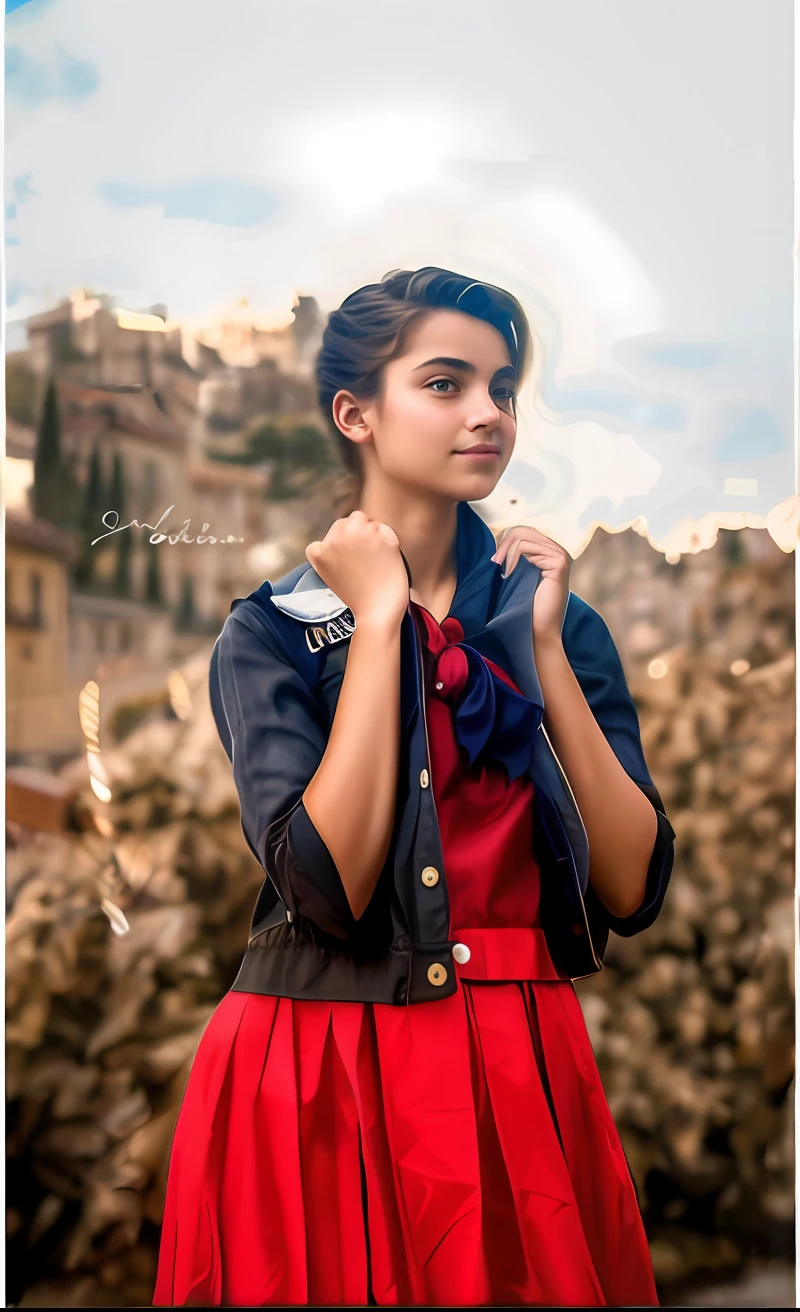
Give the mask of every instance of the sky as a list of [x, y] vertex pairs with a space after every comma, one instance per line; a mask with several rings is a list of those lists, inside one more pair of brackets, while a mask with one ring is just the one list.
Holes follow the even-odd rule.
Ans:
[[314, 295], [326, 313], [353, 290], [393, 269], [435, 264], [504, 286], [521, 299], [535, 332], [534, 376], [522, 391], [515, 455], [487, 508], [506, 523], [533, 523], [576, 554], [598, 522], [613, 530], [637, 523], [660, 549], [674, 552], [709, 543], [717, 523], [757, 522], [796, 492], [793, 422], [792, 0], [672, 0], [669, 5], [626, 0], [495, 0], [491, 7], [444, 0], [341, 0], [336, 6], [305, 0], [282, 6], [239, 0], [5, 0], [5, 235], [7, 350], [24, 345], [23, 320], [81, 286], [108, 293], [130, 310], [166, 303], [171, 318], [195, 327], [244, 297], [263, 324], [287, 322], [297, 293]]

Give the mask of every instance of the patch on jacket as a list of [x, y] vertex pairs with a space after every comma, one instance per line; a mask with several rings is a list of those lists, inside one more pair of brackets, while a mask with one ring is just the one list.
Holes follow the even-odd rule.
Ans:
[[[312, 653], [321, 651], [325, 646], [340, 642], [350, 637], [356, 626], [355, 619], [349, 607], [329, 588], [317, 588], [285, 594], [272, 594], [270, 599], [278, 610], [306, 625], [305, 636], [307, 647]], [[309, 625], [308, 620], [316, 621]]]
[[327, 644], [331, 645], [350, 637], [355, 628], [355, 619], [348, 607], [341, 615], [324, 625], [312, 625], [306, 628], [305, 633], [306, 642], [310, 651], [315, 652], [319, 651]]

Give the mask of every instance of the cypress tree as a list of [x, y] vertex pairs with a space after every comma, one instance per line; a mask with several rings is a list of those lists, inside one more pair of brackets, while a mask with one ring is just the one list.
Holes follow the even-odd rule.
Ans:
[[75, 582], [82, 586], [90, 583], [94, 572], [94, 552], [98, 549], [91, 546], [91, 541], [103, 531], [102, 516], [106, 508], [103, 504], [104, 499], [103, 476], [99, 446], [95, 445], [90, 459], [87, 478], [84, 490], [80, 537], [81, 541], [80, 554], [75, 565], [74, 574]]
[[[131, 564], [133, 543], [130, 532], [126, 528], [115, 535], [117, 556], [116, 560], [115, 587], [118, 593], [123, 596], [129, 596], [131, 591]], [[117, 451], [114, 455], [111, 484], [109, 496], [111, 508], [119, 514], [118, 525], [126, 522], [126, 506], [124, 466], [121, 453]]]
[[159, 556], [159, 546], [150, 543], [146, 536], [143, 541], [145, 550], [149, 553], [145, 578], [145, 598], [148, 603], [161, 606], [163, 598]]
[[60, 524], [63, 506], [63, 479], [65, 471], [61, 446], [60, 418], [55, 383], [52, 377], [48, 384], [43, 407], [38, 426], [34, 460], [34, 476], [32, 492], [32, 506], [35, 517]]
[[181, 600], [178, 611], [177, 624], [180, 629], [191, 629], [195, 619], [195, 613], [193, 579], [191, 575], [183, 575]]
[[80, 530], [83, 495], [72, 465], [65, 458], [61, 442], [61, 424], [55, 380], [50, 378], [38, 426], [34, 462], [34, 477], [31, 498], [31, 506], [34, 516], [69, 530]]

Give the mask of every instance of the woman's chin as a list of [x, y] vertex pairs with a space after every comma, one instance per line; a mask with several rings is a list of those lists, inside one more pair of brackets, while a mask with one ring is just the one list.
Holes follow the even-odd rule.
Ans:
[[473, 469], [454, 481], [460, 490], [459, 499], [479, 500], [488, 496], [496, 489], [503, 471], [496, 468], [483, 470]]

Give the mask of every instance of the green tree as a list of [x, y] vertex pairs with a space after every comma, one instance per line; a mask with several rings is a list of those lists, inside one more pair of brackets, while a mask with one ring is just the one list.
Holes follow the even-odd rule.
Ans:
[[145, 598], [148, 603], [155, 605], [163, 605], [163, 592], [160, 568], [159, 546], [151, 543], [147, 537], [143, 539], [145, 550], [149, 553], [145, 577]]
[[[121, 596], [129, 596], [131, 591], [131, 563], [133, 548], [133, 540], [128, 530], [123, 530], [115, 535], [117, 552], [115, 576], [115, 589]], [[121, 453], [117, 451], [114, 455], [110, 492], [109, 491], [110, 508], [118, 514], [118, 525], [126, 522], [126, 502], [124, 466]]]
[[44, 404], [38, 427], [34, 461], [34, 476], [32, 492], [32, 508], [35, 516], [65, 528], [81, 528], [83, 495], [72, 469], [65, 460], [61, 443], [61, 423], [55, 381], [51, 378], [47, 388]]
[[34, 424], [37, 386], [35, 374], [26, 366], [17, 361], [6, 360], [6, 410], [9, 417], [22, 425], [28, 426]]
[[90, 542], [103, 531], [102, 515], [107, 507], [103, 506], [104, 498], [104, 485], [101, 458], [99, 446], [95, 445], [90, 459], [86, 483], [85, 482], [80, 539], [80, 551], [74, 567], [74, 580], [80, 586], [85, 586], [91, 582], [94, 572], [95, 551]]
[[182, 579], [182, 591], [177, 616], [177, 628], [189, 631], [194, 625], [196, 616], [195, 611], [193, 577], [187, 573]]
[[61, 445], [60, 419], [55, 384], [52, 378], [48, 385], [38, 428], [34, 459], [34, 474], [32, 494], [32, 506], [35, 517], [58, 523], [61, 506], [61, 480], [64, 472]]
[[234, 455], [212, 451], [212, 458], [249, 466], [268, 462], [273, 466], [268, 496], [274, 500], [286, 500], [305, 494], [320, 476], [328, 472], [334, 464], [329, 440], [321, 430], [312, 424], [297, 424], [287, 418], [282, 421], [268, 421], [260, 424], [248, 434], [244, 451]]

